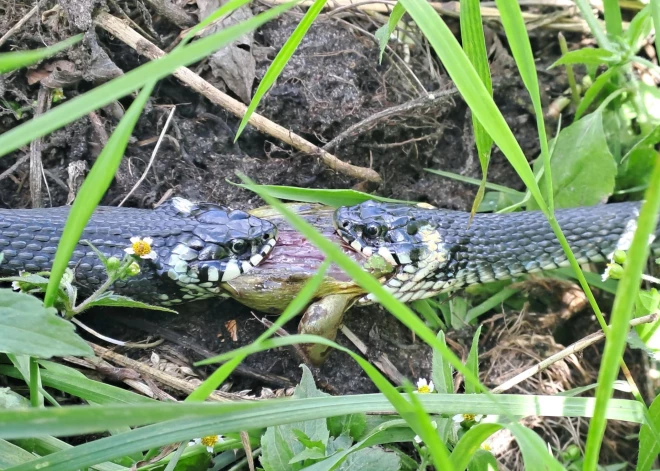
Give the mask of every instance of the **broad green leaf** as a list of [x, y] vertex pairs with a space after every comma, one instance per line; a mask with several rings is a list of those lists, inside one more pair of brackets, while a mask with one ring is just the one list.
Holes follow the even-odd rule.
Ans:
[[[338, 189], [313, 189], [272, 185], [259, 185], [260, 189], [273, 197], [286, 200], [311, 203], [319, 203], [334, 207], [356, 205], [369, 200], [398, 203], [411, 204], [415, 202], [391, 199], [365, 193], [353, 190]], [[233, 184], [245, 188], [249, 188], [245, 184]]]
[[234, 141], [238, 140], [239, 137], [263, 97], [273, 85], [292, 56], [295, 52], [308, 30], [318, 15], [326, 4], [326, 0], [314, 0], [314, 2], [309, 8], [296, 28], [291, 34], [277, 54], [275, 58], [268, 68], [257, 89], [242, 119], [236, 134]]
[[559, 65], [580, 64], [594, 65], [607, 64], [615, 64], [621, 61], [620, 56], [608, 50], [597, 48], [584, 48], [568, 52], [550, 66], [552, 68]]
[[[471, 348], [467, 358], [466, 365], [468, 369], [472, 372], [474, 376], [478, 377], [479, 373], [479, 356], [478, 347], [479, 339], [481, 331], [481, 324], [477, 329], [473, 337]], [[465, 392], [468, 394], [472, 394], [476, 393], [476, 385], [472, 381], [465, 378]]]
[[[658, 455], [660, 454], [660, 444], [655, 440], [648, 424], [643, 424], [640, 430], [639, 439], [639, 451], [636, 471], [649, 471]], [[655, 423], [656, 427], [660, 429], [660, 394], [654, 400], [649, 408], [650, 419]]]
[[[324, 453], [310, 452], [308, 447], [300, 440], [298, 431], [303, 433], [310, 441], [317, 441], [321, 443], [324, 449], [327, 444], [329, 436], [326, 420], [321, 419], [307, 421], [269, 427], [261, 439], [262, 452], [261, 463], [265, 471], [281, 471], [302, 469], [304, 460], [310, 458], [322, 458]], [[303, 364], [302, 368], [303, 372], [301, 382], [295, 389], [294, 398], [311, 398], [329, 396], [317, 389], [312, 375], [309, 369]]]
[[49, 358], [53, 356], [92, 356], [93, 352], [87, 343], [75, 333], [74, 325], [58, 316], [54, 308], [45, 308], [41, 301], [30, 295], [14, 292], [9, 289], [0, 289], [0, 344], [0, 352], [32, 356], [42, 358]]
[[68, 48], [79, 41], [83, 38], [83, 34], [78, 34], [50, 47], [33, 50], [12, 52], [4, 53], [0, 53], [0, 75], [23, 67], [31, 65], [56, 54]]
[[[633, 305], [639, 291], [642, 273], [645, 267], [649, 252], [648, 244], [649, 238], [655, 231], [660, 210], [660, 161], [656, 157], [656, 162], [640, 213], [630, 249], [628, 250], [623, 276], [619, 281], [617, 292], [612, 310], [610, 325], [599, 372], [594, 417], [590, 423], [585, 450], [585, 469], [593, 469], [597, 466], [599, 453], [606, 424], [605, 414], [611, 400], [613, 385], [619, 371], [619, 366], [625, 347]], [[658, 441], [658, 427], [652, 426], [654, 438]]]
[[341, 435], [346, 435], [355, 440], [361, 439], [366, 431], [367, 421], [365, 414], [352, 414], [350, 415], [338, 416], [327, 419], [327, 425], [330, 432], [331, 436], [337, 437]]
[[[616, 164], [606, 142], [602, 121], [602, 113], [596, 111], [562, 130], [557, 138], [554, 155], [551, 164], [553, 171], [553, 187], [556, 207], [561, 208], [597, 205], [608, 197], [614, 192], [616, 172]], [[529, 207], [536, 208], [532, 200]], [[542, 179], [540, 187], [544, 188], [545, 184]]]
[[391, 13], [387, 24], [382, 26], [375, 32], [375, 36], [378, 41], [380, 53], [379, 54], [379, 63], [382, 63], [382, 58], [391, 36], [401, 19], [405, 13], [405, 8], [400, 3], [396, 3]]
[[371, 447], [362, 449], [350, 454], [338, 469], [338, 471], [352, 471], [356, 470], [365, 471], [400, 471], [400, 460], [399, 456], [392, 452], [388, 452], [383, 449]]
[[477, 449], [471, 459], [468, 465], [468, 471], [498, 471], [498, 466], [496, 458], [494, 457], [492, 453], [483, 449]]
[[112, 292], [106, 292], [97, 299], [87, 304], [87, 308], [100, 306], [113, 307], [122, 307], [144, 309], [167, 312], [177, 314], [177, 311], [161, 306], [149, 304], [134, 300], [132, 298], [115, 294]]
[[413, 301], [411, 304], [413, 309], [421, 315], [433, 330], [447, 329], [442, 321], [439, 317], [437, 313], [431, 306], [427, 300], [423, 299], [421, 300]]
[[[453, 371], [452, 365], [438, 352], [434, 348], [432, 359], [432, 378], [435, 388], [438, 393], [454, 394]], [[445, 335], [443, 331], [439, 331], [437, 337], [439, 342], [440, 342], [446, 346]]]
[[0, 439], [0, 469], [4, 469], [31, 461], [35, 458], [32, 454], [13, 444]]
[[111, 81], [54, 108], [48, 112], [0, 135], [0, 156], [5, 155], [36, 139], [64, 126], [87, 114], [137, 90], [149, 83], [167, 76], [180, 67], [196, 62], [222, 47], [241, 35], [256, 28], [294, 6], [295, 1], [274, 7], [241, 23], [219, 31], [182, 48], [178, 49], [158, 60], [150, 62], [134, 69]]

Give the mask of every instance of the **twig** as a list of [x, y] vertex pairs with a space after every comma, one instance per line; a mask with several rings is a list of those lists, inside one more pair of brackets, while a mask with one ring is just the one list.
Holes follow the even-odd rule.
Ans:
[[130, 348], [139, 348], [143, 349], [150, 348], [157, 346], [163, 343], [165, 339], [159, 339], [156, 341], [149, 343], [139, 344], [141, 343], [127, 342], [121, 341], [104, 335], [89, 327], [77, 319], [75, 318], [71, 318], [70, 321], [89, 333], [98, 338], [114, 345]]
[[[149, 375], [162, 384], [179, 391], [189, 394], [196, 389], [195, 385], [149, 366], [134, 360], [95, 344], [88, 342], [96, 354], [117, 364], [134, 370], [142, 375]], [[221, 401], [246, 400], [250, 400], [250, 398], [217, 390], [209, 396], [208, 400]]]
[[129, 192], [119, 204], [118, 206], [122, 206], [126, 201], [140, 185], [144, 180], [153, 163], [153, 162], [161, 144], [162, 140], [166, 133], [169, 127], [170, 122], [176, 109], [176, 106], [173, 106], [163, 128], [156, 144], [153, 150], [149, 161], [143, 173], [140, 178], [132, 188]]
[[191, 27], [196, 24], [195, 20], [190, 16], [180, 7], [172, 3], [168, 0], [146, 0], [156, 11], [158, 13], [183, 29]]
[[[602, 330], [589, 335], [565, 348], [561, 351], [549, 357], [530, 368], [515, 376], [509, 380], [493, 389], [491, 393], [500, 393], [505, 391], [548, 368], [553, 364], [596, 343], [606, 336]], [[630, 326], [635, 326], [656, 321], [660, 317], [660, 313], [657, 312], [652, 314], [634, 319], [630, 322]]]
[[10, 37], [24, 25], [38, 10], [39, 6], [39, 1], [25, 16], [24, 16], [11, 28], [0, 38], [0, 47], [4, 44], [9, 37]]
[[[381, 352], [376, 359], [372, 360], [376, 367], [388, 376], [392, 382], [398, 385], [402, 385], [405, 380], [405, 378], [396, 367], [389, 359], [387, 355]], [[340, 330], [360, 351], [363, 355], [368, 356], [368, 349], [366, 345], [349, 329], [345, 325], [340, 326]]]
[[355, 124], [339, 134], [326, 144], [323, 148], [325, 150], [332, 150], [347, 137], [357, 135], [374, 126], [378, 123], [388, 118], [395, 116], [399, 116], [405, 113], [422, 108], [429, 107], [461, 95], [455, 87], [449, 90], [437, 92], [433, 92], [421, 97], [393, 107], [386, 109], [374, 114]]
[[12, 174], [18, 167], [24, 163], [30, 158], [30, 154], [25, 154], [19, 159], [10, 167], [0, 175], [0, 181], [6, 178]]
[[[39, 137], [31, 142], [30, 147], [30, 169], [29, 184], [32, 207], [37, 208], [43, 207], [42, 194], [41, 196], [42, 180], [45, 180], [45, 176], [43, 173], [43, 165], [41, 155], [43, 140]], [[37, 104], [35, 112], [35, 117], [42, 115], [50, 108], [51, 98], [51, 90], [42, 85], [38, 92]]]
[[[317, 156], [331, 169], [352, 177], [369, 181], [380, 182], [381, 178], [376, 171], [352, 165], [342, 161], [336, 157], [287, 129], [254, 112], [248, 122], [255, 128], [280, 140], [303, 152]], [[133, 48], [139, 53], [153, 60], [163, 57], [165, 53], [150, 42], [145, 39], [118, 19], [102, 11], [95, 16], [95, 23]], [[236, 116], [242, 118], [247, 110], [247, 106], [220, 91], [211, 84], [187, 68], [181, 67], [172, 74], [191, 88]]]

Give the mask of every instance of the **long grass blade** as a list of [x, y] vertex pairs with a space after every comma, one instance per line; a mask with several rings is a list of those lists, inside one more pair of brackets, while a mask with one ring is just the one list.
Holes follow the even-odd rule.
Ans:
[[83, 38], [83, 34], [79, 34], [49, 47], [32, 50], [3, 53], [0, 53], [0, 74], [6, 73], [14, 70], [34, 64], [42, 60], [52, 56], [68, 48], [78, 42]]
[[242, 119], [236, 134], [234, 141], [237, 141], [253, 113], [258, 106], [261, 100], [275, 82], [290, 59], [293, 55], [312, 24], [326, 4], [326, 0], [314, 0], [314, 2], [309, 8], [296, 28], [279, 51], [263, 77]]
[[590, 424], [585, 451], [585, 470], [593, 470], [597, 468], [599, 452], [606, 424], [605, 413], [613, 391], [613, 385], [619, 370], [619, 366], [625, 346], [634, 304], [638, 294], [642, 275], [649, 252], [648, 241], [656, 229], [660, 207], [660, 156], [657, 156], [654, 168], [640, 213], [632, 243], [627, 255], [623, 275], [619, 282], [617, 293], [612, 310], [611, 323], [604, 350], [599, 373], [594, 416]]

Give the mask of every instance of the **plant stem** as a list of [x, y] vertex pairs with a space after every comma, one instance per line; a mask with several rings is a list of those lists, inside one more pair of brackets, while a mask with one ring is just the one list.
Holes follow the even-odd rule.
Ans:
[[29, 370], [30, 376], [29, 380], [30, 398], [31, 406], [36, 408], [41, 407], [42, 403], [41, 396], [39, 390], [39, 368], [37, 360], [35, 357], [29, 357]]

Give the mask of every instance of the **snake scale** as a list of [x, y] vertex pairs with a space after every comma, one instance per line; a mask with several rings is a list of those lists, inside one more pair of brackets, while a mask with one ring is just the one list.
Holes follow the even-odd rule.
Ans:
[[[104, 281], [104, 267], [84, 240], [88, 240], [106, 256], [122, 257], [133, 236], [153, 238], [154, 260], [143, 260], [140, 275], [115, 282], [113, 291], [147, 302], [169, 305], [217, 296], [248, 297], [251, 290], [275, 296], [282, 285], [272, 281], [273, 273], [284, 272], [290, 285], [313, 274], [323, 255], [297, 272], [287, 269], [299, 253], [268, 264], [268, 279], [259, 278], [261, 271], [253, 272], [250, 284], [232, 292], [226, 285], [262, 264], [273, 251], [291, 252], [291, 248], [279, 248], [304, 243], [290, 234], [287, 241], [277, 242], [278, 228], [272, 221], [209, 203], [192, 203], [181, 198], [175, 198], [154, 210], [102, 207], [97, 208], [87, 226], [69, 264], [74, 271], [77, 283], [84, 288], [94, 289]], [[336, 232], [347, 245], [346, 249], [367, 258], [377, 255], [393, 266], [393, 272], [381, 278], [386, 288], [403, 302], [429, 297], [448, 290], [569, 265], [566, 257], [543, 214], [537, 211], [502, 214], [477, 214], [469, 225], [469, 213], [402, 204], [367, 201], [355, 206], [338, 208], [332, 218], [315, 218], [317, 230]], [[19, 271], [36, 272], [50, 269], [68, 212], [68, 207], [46, 209], [0, 210], [0, 249], [4, 258], [0, 267], [0, 276], [15, 276]], [[636, 225], [639, 203], [617, 203], [584, 208], [556, 210], [556, 217], [580, 263], [603, 261], [617, 248], [627, 249]], [[376, 300], [371, 294], [363, 292], [358, 302], [364, 304]], [[322, 293], [328, 295], [341, 289], [333, 284]], [[260, 300], [270, 306], [265, 296]], [[351, 281], [341, 281], [343, 287]]]

